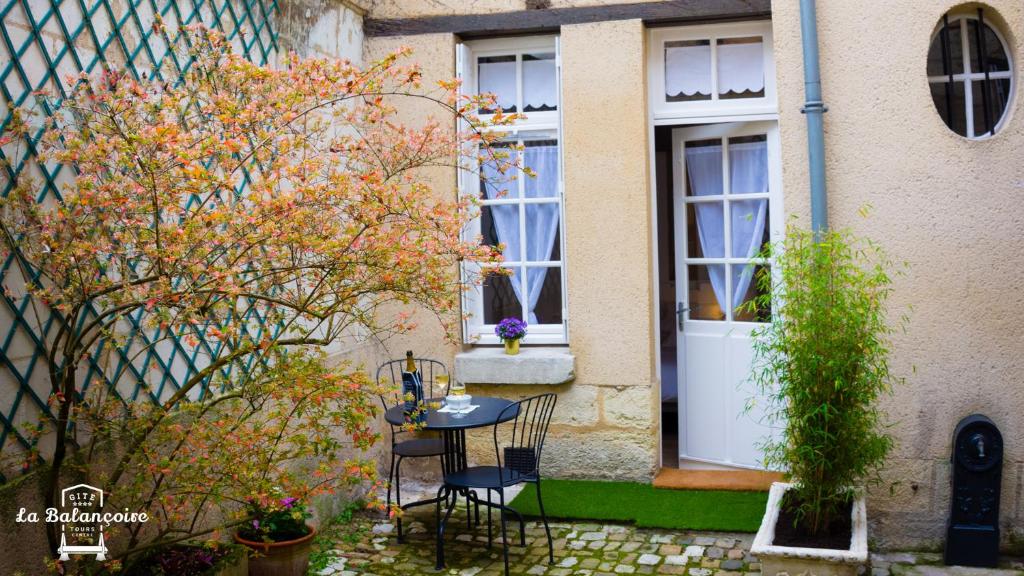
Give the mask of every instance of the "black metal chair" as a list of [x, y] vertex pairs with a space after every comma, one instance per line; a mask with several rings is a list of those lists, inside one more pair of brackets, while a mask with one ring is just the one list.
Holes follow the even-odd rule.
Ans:
[[[388, 478], [387, 499], [387, 511], [391, 509], [391, 487], [395, 486], [395, 502], [401, 508], [400, 473], [400, 466], [404, 458], [440, 457], [444, 451], [443, 441], [440, 437], [400, 439], [402, 434], [410, 434], [391, 424], [391, 461]], [[406, 358], [386, 362], [378, 367], [375, 381], [386, 384], [390, 379], [391, 393], [381, 394], [380, 398], [385, 410], [404, 401], [401, 393], [402, 373], [405, 369]], [[414, 358], [415, 363], [423, 381], [425, 398], [435, 398], [434, 387], [437, 375], [449, 375], [447, 367], [441, 362], [432, 359]], [[403, 537], [401, 514], [397, 518], [397, 536], [400, 543]], [[441, 396], [447, 395], [447, 388], [439, 391]]]
[[[501, 412], [494, 427], [494, 444], [497, 465], [468, 467], [445, 475], [444, 484], [439, 490], [436, 506], [437, 528], [437, 569], [444, 568], [443, 538], [445, 526], [454, 508], [454, 498], [448, 506], [443, 521], [441, 515], [442, 492], [448, 493], [463, 492], [481, 489], [487, 489], [488, 535], [488, 548], [491, 544], [491, 492], [495, 491], [498, 495], [505, 574], [509, 575], [509, 556], [506, 529], [506, 512], [518, 517], [520, 524], [520, 545], [525, 547], [525, 526], [521, 515], [505, 503], [505, 489], [521, 483], [531, 483], [535, 485], [540, 513], [548, 540], [549, 562], [554, 563], [551, 534], [542, 501], [540, 463], [547, 431], [557, 399], [555, 394], [549, 393], [536, 396], [512, 403]], [[499, 439], [503, 431], [505, 436], [505, 443]]]

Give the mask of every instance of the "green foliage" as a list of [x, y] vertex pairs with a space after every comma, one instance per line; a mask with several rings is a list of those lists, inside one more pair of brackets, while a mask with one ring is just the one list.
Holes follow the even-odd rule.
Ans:
[[884, 305], [891, 292], [892, 275], [898, 268], [879, 246], [841, 230], [815, 234], [790, 225], [784, 242], [763, 256], [773, 259], [772, 269], [764, 268], [756, 277], [762, 296], [747, 305], [750, 309], [773, 306], [772, 320], [755, 334], [753, 382], [770, 398], [768, 410], [775, 421], [786, 425], [781, 437], [765, 446], [766, 465], [787, 469], [798, 485], [794, 491], [798, 526], [811, 535], [825, 529], [850, 500], [851, 490], [874, 477], [894, 444], [885, 431], [877, 400], [901, 380], [889, 372], [890, 336], [905, 325], [905, 315], [891, 323]]

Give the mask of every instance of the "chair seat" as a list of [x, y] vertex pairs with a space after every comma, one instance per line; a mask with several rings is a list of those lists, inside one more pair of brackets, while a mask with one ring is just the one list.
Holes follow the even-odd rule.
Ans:
[[405, 457], [419, 457], [438, 456], [444, 453], [444, 445], [442, 439], [432, 438], [425, 438], [423, 439], [412, 439], [399, 442], [394, 446], [394, 451], [397, 455]]
[[447, 486], [467, 488], [498, 488], [510, 486], [523, 482], [536, 481], [536, 476], [532, 474], [523, 474], [507, 468], [501, 468], [494, 466], [476, 466], [445, 475], [444, 482]]

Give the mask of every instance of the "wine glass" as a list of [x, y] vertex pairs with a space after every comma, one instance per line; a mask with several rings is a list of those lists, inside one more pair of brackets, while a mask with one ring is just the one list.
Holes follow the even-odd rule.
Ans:
[[449, 393], [454, 396], [458, 396], [465, 395], [466, 391], [465, 383], [456, 380], [450, 385]]
[[435, 382], [440, 388], [442, 394], [447, 395], [449, 387], [449, 374], [440, 374], [435, 376]]

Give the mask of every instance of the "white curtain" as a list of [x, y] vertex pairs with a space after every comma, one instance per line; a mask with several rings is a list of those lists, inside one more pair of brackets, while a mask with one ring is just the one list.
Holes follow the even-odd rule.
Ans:
[[547, 59], [523, 59], [523, 103], [524, 107], [540, 108], [544, 106], [555, 108], [557, 104], [557, 96], [556, 69], [554, 55]]
[[497, 105], [504, 109], [508, 109], [516, 105], [516, 62], [512, 60], [507, 62], [490, 62], [480, 61], [478, 67], [478, 90], [479, 94], [491, 93], [495, 94]]
[[[667, 45], [665, 49], [665, 91], [668, 96], [692, 96], [696, 94], [710, 95], [712, 90], [711, 81], [711, 45], [696, 45], [674, 46]], [[764, 88], [763, 46], [760, 41], [740, 44], [717, 44], [718, 90], [721, 95], [731, 91], [738, 93], [749, 91], [757, 92]]]
[[[526, 204], [527, 262], [550, 261], [558, 231], [560, 218], [558, 202]], [[527, 146], [524, 151], [524, 164], [536, 172], [536, 178], [528, 178], [525, 182], [525, 198], [557, 198], [559, 180], [558, 145], [541, 145], [539, 146]], [[548, 269], [547, 267], [529, 267], [527, 272], [529, 324], [537, 324], [537, 319], [534, 311], [538, 302]]]
[[[768, 163], [766, 141], [733, 144], [729, 146], [731, 193], [737, 195], [768, 192]], [[753, 199], [751, 200], [735, 200], [730, 203], [731, 223], [731, 238], [733, 257], [752, 258], [760, 250], [767, 219], [768, 199]], [[754, 270], [752, 266], [734, 266], [733, 287], [733, 309], [741, 304], [753, 278]]]
[[751, 42], [739, 44], [719, 44], [717, 48], [718, 70], [718, 88], [719, 94], [725, 94], [729, 92], [740, 93], [747, 91], [756, 92], [763, 90], [764, 86], [764, 80], [763, 47], [761, 42]]
[[709, 44], [686, 46], [665, 46], [665, 91], [668, 96], [692, 96], [698, 93], [709, 96], [711, 92], [711, 49]]
[[[765, 141], [730, 145], [730, 174], [731, 192], [735, 195], [768, 192], [767, 152]], [[750, 258], [759, 251], [767, 214], [767, 199], [742, 200], [734, 199], [731, 203], [731, 225], [732, 257]], [[718, 146], [686, 147], [685, 157], [690, 188], [696, 197], [723, 194], [722, 147]], [[723, 202], [694, 202], [700, 244], [704, 257], [716, 258], [725, 256], [725, 245]], [[753, 277], [753, 270], [747, 266], [737, 265], [733, 278], [734, 290], [732, 309], [740, 305]], [[727, 297], [725, 289], [725, 266], [711, 265], [707, 267], [716, 301], [724, 312], [727, 307]]]
[[[490, 205], [490, 209], [499, 242], [505, 244], [504, 256], [507, 261], [518, 261], [537, 262], [550, 260], [559, 228], [559, 203], [526, 204], [526, 240], [524, 253], [519, 233], [519, 206], [515, 204]], [[524, 164], [536, 172], [536, 178], [524, 177], [525, 198], [556, 198], [558, 193], [559, 170], [557, 145], [527, 146], [524, 151]], [[535, 311], [548, 269], [547, 267], [528, 267], [526, 273], [527, 286], [528, 324], [538, 323]], [[503, 187], [512, 187], [505, 198], [515, 198], [515, 182], [507, 185], [489, 185], [485, 186], [487, 199], [496, 199]], [[522, 268], [516, 267], [509, 279], [518, 300], [522, 303], [524, 299], [520, 278]], [[484, 176], [494, 176], [494, 168], [484, 165]]]

